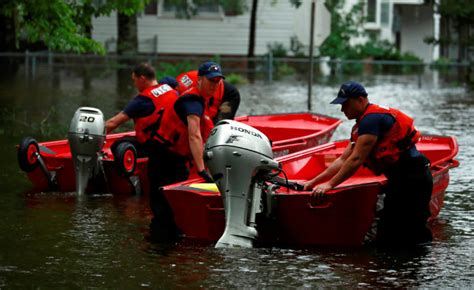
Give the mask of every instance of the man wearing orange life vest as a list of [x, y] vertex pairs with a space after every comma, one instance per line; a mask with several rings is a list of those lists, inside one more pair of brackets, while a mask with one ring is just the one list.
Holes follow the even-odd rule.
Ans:
[[136, 147], [139, 157], [144, 156], [149, 157], [148, 166], [148, 175], [151, 194], [161, 186], [184, 180], [187, 178], [186, 157], [178, 152], [171, 150], [179, 133], [179, 119], [174, 110], [174, 105], [178, 97], [178, 93], [166, 84], [160, 84], [156, 81], [154, 68], [150, 64], [142, 63], [133, 68], [132, 79], [139, 94], [128, 103], [124, 110], [107, 120], [105, 125], [107, 133], [111, 132], [122, 124], [130, 119], [134, 119], [136, 136], [131, 138], [125, 138], [121, 140], [117, 140], [112, 146], [112, 151], [121, 142], [126, 141], [130, 142]]
[[[188, 146], [193, 157], [194, 164], [199, 175], [208, 182], [212, 182], [211, 176], [207, 173], [202, 156], [203, 152], [203, 146], [210, 132], [214, 125], [212, 119], [218, 110], [213, 110], [213, 103], [216, 98], [221, 100], [223, 93], [223, 81], [224, 77], [221, 70], [220, 66], [216, 63], [208, 61], [201, 64], [198, 69], [195, 81], [197, 85], [191, 85], [187, 90], [183, 91], [175, 105], [176, 113], [187, 128], [188, 140], [181, 139], [182, 145], [177, 146], [181, 148]], [[186, 141], [190, 145], [185, 145]]]
[[350, 81], [342, 84], [337, 97], [330, 104], [342, 104], [341, 110], [349, 120], [355, 119], [356, 123], [352, 129], [351, 142], [340, 157], [333, 162], [325, 171], [305, 183], [305, 190], [313, 189], [313, 195], [321, 196], [353, 175], [361, 165], [365, 165], [377, 175], [384, 173], [388, 181], [385, 191], [384, 206], [380, 214], [375, 242], [385, 245], [402, 245], [423, 243], [432, 240], [431, 231], [425, 226], [430, 214], [429, 205], [433, 184], [429, 160], [416, 149], [415, 145], [420, 135], [413, 125], [413, 119], [398, 110], [391, 108], [386, 108], [369, 103], [366, 90], [360, 83]]
[[[222, 80], [218, 85], [213, 96], [210, 96], [208, 104], [209, 108], [209, 114], [212, 119], [214, 124], [223, 119], [234, 119], [240, 103], [240, 94], [236, 87], [224, 80]], [[176, 78], [178, 85], [177, 91], [181, 94], [192, 87], [196, 87], [198, 82], [198, 71], [194, 70], [180, 74]]]
[[132, 79], [139, 94], [128, 103], [124, 110], [106, 121], [106, 133], [111, 132], [129, 119], [133, 119], [135, 124], [136, 137], [123, 138], [112, 143], [112, 151], [121, 142], [131, 142], [136, 148], [139, 157], [148, 157], [148, 164], [147, 168], [150, 192], [150, 206], [153, 213], [153, 217], [150, 227], [152, 237], [157, 237], [164, 240], [173, 239], [177, 233], [172, 212], [165, 198], [158, 188], [162, 186], [180, 181], [186, 180], [188, 176], [187, 162], [189, 153], [176, 151], [176, 146], [181, 135], [185, 135], [186, 127], [181, 122], [175, 111], [174, 106], [179, 96], [177, 92], [165, 82], [159, 85], [155, 78], [155, 72], [152, 66], [146, 63], [142, 63], [133, 68]]

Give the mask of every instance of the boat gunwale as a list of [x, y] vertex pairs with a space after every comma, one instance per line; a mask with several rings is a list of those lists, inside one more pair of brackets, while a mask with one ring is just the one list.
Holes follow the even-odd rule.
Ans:
[[[459, 165], [458, 161], [454, 159], [459, 150], [456, 138], [452, 136], [430, 135], [424, 135], [421, 137], [434, 137], [448, 141], [441, 144], [447, 144], [452, 149], [448, 155], [448, 156], [442, 158], [431, 164], [431, 170], [434, 170], [433, 175], [434, 176]], [[346, 139], [347, 140], [340, 140], [334, 141], [300, 151], [276, 158], [277, 161], [281, 163], [300, 158], [306, 155], [309, 157], [313, 154], [329, 149], [337, 148], [337, 143], [346, 143], [350, 141]], [[161, 189], [166, 190], [180, 190], [184, 189], [189, 191], [204, 192], [210, 193], [209, 195], [220, 195], [220, 192], [216, 192], [211, 190], [196, 188], [189, 186], [194, 183], [203, 183], [203, 178], [194, 178], [196, 179], [189, 180], [165, 186]], [[365, 183], [353, 184], [346, 184], [335, 188], [327, 192], [326, 195], [332, 195], [349, 188], [355, 188], [377, 184], [381, 186], [385, 185], [387, 181], [385, 177], [383, 180], [377, 181], [370, 181]], [[289, 191], [287, 192], [277, 192], [276, 195], [281, 196], [285, 196], [308, 195], [311, 191]], [[443, 166], [442, 164], [447, 162], [447, 164]]]

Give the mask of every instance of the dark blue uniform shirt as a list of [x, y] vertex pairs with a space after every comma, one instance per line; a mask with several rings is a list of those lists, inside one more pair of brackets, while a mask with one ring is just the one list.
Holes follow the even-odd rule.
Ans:
[[128, 117], [133, 118], [140, 118], [145, 117], [150, 115], [154, 112], [155, 108], [154, 104], [153, 104], [152, 100], [147, 97], [139, 95], [138, 95], [130, 101], [124, 109], [123, 111]]
[[187, 125], [187, 116], [190, 115], [196, 115], [200, 117], [202, 117], [204, 110], [203, 102], [202, 102], [196, 98], [180, 97], [176, 102], [174, 106], [176, 112], [182, 122]]
[[[372, 113], [374, 114], [369, 114], [364, 117], [359, 123], [358, 132], [359, 136], [366, 134], [374, 135], [378, 137], [378, 139], [382, 138], [395, 123], [395, 118], [388, 114], [376, 113]], [[421, 155], [414, 145], [408, 151], [410, 157], [415, 157]]]
[[362, 119], [359, 123], [358, 134], [361, 135], [368, 134], [377, 136], [379, 139], [383, 137], [386, 132], [392, 127], [396, 120], [391, 115], [387, 114], [373, 113], [374, 114], [369, 114]]

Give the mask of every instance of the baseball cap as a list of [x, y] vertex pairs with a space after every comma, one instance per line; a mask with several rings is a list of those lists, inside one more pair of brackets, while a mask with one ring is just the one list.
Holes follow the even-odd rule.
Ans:
[[360, 96], [367, 97], [367, 93], [364, 87], [359, 83], [353, 81], [349, 81], [343, 84], [342, 84], [340, 88], [337, 96], [334, 100], [329, 103], [332, 104], [343, 104], [349, 98], [355, 98]]
[[162, 78], [157, 82], [160, 84], [166, 84], [173, 88], [174, 89], [176, 89], [179, 85], [175, 78], [170, 76], [166, 76]]
[[208, 79], [216, 77], [220, 77], [224, 78], [224, 76], [222, 73], [220, 66], [216, 63], [209, 61], [201, 64], [198, 69], [198, 76], [206, 76]]

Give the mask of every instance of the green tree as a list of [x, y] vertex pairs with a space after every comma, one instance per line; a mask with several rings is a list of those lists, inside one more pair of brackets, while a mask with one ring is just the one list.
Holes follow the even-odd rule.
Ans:
[[350, 45], [350, 41], [351, 37], [358, 36], [362, 33], [358, 29], [363, 22], [364, 18], [362, 13], [363, 3], [361, 2], [355, 5], [350, 9], [352, 10], [345, 15], [342, 11], [344, 0], [326, 0], [325, 4], [331, 14], [331, 32], [330, 34], [323, 43], [320, 48], [320, 54], [324, 56], [329, 56], [332, 58], [350, 59], [353, 55], [353, 50]]
[[27, 49], [49, 49], [55, 51], [83, 53], [87, 52], [104, 53], [104, 48], [100, 44], [91, 39], [92, 23], [92, 17], [108, 15], [114, 10], [127, 15], [131, 15], [141, 11], [148, 0], [116, 0], [112, 1], [76, 0], [52, 0], [48, 1], [34, 0], [3, 0], [0, 5], [0, 35], [3, 35], [0, 44], [0, 51], [17, 51]]
[[[474, 2], [471, 0], [441, 0], [439, 6], [437, 7], [442, 19], [447, 29], [446, 29], [441, 37], [437, 40], [432, 37], [426, 38], [425, 42], [433, 44], [439, 44], [447, 46], [452, 44], [456, 44], [458, 48], [458, 53], [457, 57], [458, 61], [466, 60], [468, 56], [468, 49], [474, 47], [474, 39], [470, 35], [474, 29]], [[457, 37], [453, 38], [453, 33], [451, 33], [450, 28], [451, 22], [455, 29]]]

